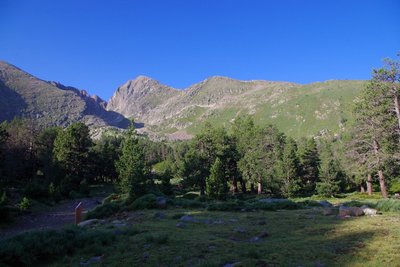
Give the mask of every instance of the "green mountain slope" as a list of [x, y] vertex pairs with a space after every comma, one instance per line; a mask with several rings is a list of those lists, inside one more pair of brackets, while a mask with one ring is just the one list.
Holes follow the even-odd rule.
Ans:
[[[339, 133], [346, 129], [346, 125], [353, 120], [351, 110], [353, 101], [366, 81], [335, 80], [304, 85], [285, 82], [255, 81], [240, 81], [224, 77], [212, 77], [181, 91], [168, 87], [148, 78], [148, 85], [152, 84], [157, 86], [152, 89], [147, 88], [145, 92], [139, 87], [120, 87], [106, 107], [110, 110], [117, 110], [112, 104], [118, 102], [120, 110], [124, 110], [126, 116], [133, 116], [136, 120], [144, 123], [143, 131], [173, 139], [189, 138], [200, 131], [207, 121], [216, 126], [223, 125], [228, 126], [236, 117], [242, 114], [252, 114], [259, 125], [274, 124], [288, 135], [296, 138], [315, 135], [325, 131]], [[145, 100], [154, 98], [158, 100], [156, 105], [151, 105]], [[146, 112], [132, 112], [135, 110], [146, 110]], [[138, 84], [137, 79], [129, 84]], [[123, 107], [129, 107], [130, 111]], [[140, 95], [140, 98], [134, 96]]]

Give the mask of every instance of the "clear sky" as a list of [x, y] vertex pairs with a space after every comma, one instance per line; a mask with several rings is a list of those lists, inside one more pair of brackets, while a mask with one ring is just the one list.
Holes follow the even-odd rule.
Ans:
[[214, 75], [218, 75], [247, 80], [258, 79], [288, 81], [303, 83], [333, 79], [369, 79], [372, 67], [381, 67], [381, 60], [386, 57], [395, 58], [400, 49], [400, 0], [358, 0], [294, 0], [290, 1], [246, 0], [108, 0], [0, 0], [0, 59], [7, 61], [42, 79], [56, 81], [95, 93], [108, 100], [119, 85], [139, 75], [146, 75], [175, 88], [183, 88]]

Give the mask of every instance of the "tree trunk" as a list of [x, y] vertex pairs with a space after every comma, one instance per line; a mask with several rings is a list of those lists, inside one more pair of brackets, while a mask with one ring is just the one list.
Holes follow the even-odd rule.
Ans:
[[[399, 97], [396, 93], [393, 98], [394, 98], [394, 102], [396, 117], [397, 115], [398, 125], [398, 131], [400, 131], [400, 108]], [[393, 89], [396, 90], [396, 88]]]
[[242, 193], [246, 193], [246, 182], [242, 179], [240, 179]]
[[[386, 198], [388, 197], [385, 180], [384, 175], [382, 170], [379, 170], [378, 173], [379, 180], [381, 192], [383, 197]], [[377, 156], [378, 166], [380, 165], [379, 149], [380, 147], [378, 142], [377, 142], [375, 138], [373, 141], [374, 150], [374, 154]]]
[[232, 191], [234, 194], [238, 193], [238, 185], [237, 181], [238, 182], [236, 177], [233, 178], [232, 187]]
[[258, 183], [258, 187], [257, 194], [261, 194], [262, 192], [262, 187], [261, 178], [259, 178]]
[[379, 180], [381, 192], [383, 197], [386, 198], [388, 198], [388, 196], [385, 180], [384, 175], [382, 170], [379, 170], [378, 173]]
[[361, 193], [365, 193], [365, 189], [362, 183], [360, 186], [360, 191]]
[[250, 185], [250, 189], [251, 193], [254, 193], [255, 192], [254, 183], [251, 183]]
[[372, 175], [370, 174], [368, 174], [367, 181], [367, 189], [368, 195], [372, 195]]
[[205, 182], [206, 181], [202, 180], [200, 186], [200, 195], [203, 196], [205, 195]]

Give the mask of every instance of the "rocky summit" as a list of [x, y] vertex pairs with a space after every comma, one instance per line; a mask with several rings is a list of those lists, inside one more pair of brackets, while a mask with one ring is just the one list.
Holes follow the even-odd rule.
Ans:
[[82, 90], [56, 82], [52, 82], [41, 80], [6, 62], [0, 62], [0, 121], [9, 120], [17, 116], [37, 120], [42, 126], [66, 126], [77, 121], [81, 121], [92, 127], [111, 127], [126, 128], [129, 124], [129, 119], [133, 118], [139, 127], [139, 131], [154, 137], [173, 139], [188, 139], [200, 131], [208, 121], [214, 126], [227, 126], [238, 116], [248, 114], [253, 115], [256, 123], [260, 125], [274, 124], [282, 131], [295, 138], [320, 135], [326, 133], [339, 134], [347, 129], [347, 125], [353, 120], [351, 112], [354, 100], [366, 81], [334, 80], [303, 85], [289, 82], [277, 82], [261, 80], [242, 81], [216, 75], [182, 90], [174, 89], [146, 76], [140, 76], [121, 85], [107, 103], [99, 97]]

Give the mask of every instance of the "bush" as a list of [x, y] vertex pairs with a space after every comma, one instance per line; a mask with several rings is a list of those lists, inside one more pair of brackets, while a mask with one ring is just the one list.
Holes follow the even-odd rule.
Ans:
[[156, 195], [152, 194], [146, 194], [134, 200], [130, 207], [133, 209], [149, 209], [156, 208]]
[[24, 195], [32, 199], [35, 199], [48, 198], [49, 194], [48, 189], [48, 187], [46, 183], [39, 183], [38, 181], [34, 181], [27, 184], [24, 189]]
[[393, 182], [390, 187], [389, 191], [391, 194], [400, 193], [400, 181], [395, 181], [397, 182]]
[[29, 209], [31, 205], [31, 204], [30, 200], [26, 197], [23, 197], [21, 201], [18, 205], [18, 208], [19, 206], [20, 210], [25, 211]]
[[123, 203], [114, 201], [115, 202], [105, 203], [103, 204], [98, 206], [93, 210], [88, 212], [85, 217], [86, 220], [91, 219], [97, 218], [97, 219], [110, 217], [112, 215], [117, 213], [121, 211], [123, 207]]
[[104, 253], [105, 248], [102, 247], [109, 244], [115, 239], [115, 235], [111, 232], [92, 230], [74, 227], [61, 230], [52, 230], [31, 232], [14, 237], [0, 242], [0, 265], [13, 266], [32, 266], [40, 262], [52, 260], [61, 256], [70, 255], [83, 247], [86, 250], [90, 249], [93, 254], [97, 254]]
[[379, 200], [376, 204], [375, 207], [378, 211], [391, 212], [400, 212], [400, 200], [392, 199], [381, 199], [383, 200]]

